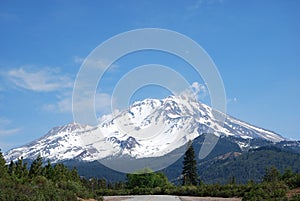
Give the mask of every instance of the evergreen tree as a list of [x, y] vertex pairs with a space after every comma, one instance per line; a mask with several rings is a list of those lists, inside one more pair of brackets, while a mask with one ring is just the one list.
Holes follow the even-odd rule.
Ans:
[[60, 163], [56, 164], [55, 164], [53, 168], [53, 180], [56, 181], [68, 180], [70, 176], [69, 169], [67, 167]]
[[5, 164], [6, 162], [1, 151], [1, 148], [0, 151], [0, 178], [1, 178], [7, 175], [7, 168]]
[[268, 169], [266, 169], [266, 172], [264, 176], [263, 177], [263, 181], [266, 182], [276, 182], [280, 180], [280, 176], [281, 176], [279, 171], [278, 171], [276, 167], [272, 166], [274, 167], [272, 167]]
[[189, 141], [188, 145], [189, 145], [184, 157], [183, 166], [182, 177], [183, 175], [182, 185], [197, 185], [198, 176], [197, 171], [197, 164], [196, 164], [194, 148], [193, 147], [191, 141]]
[[42, 163], [42, 158], [39, 154], [38, 156], [32, 163], [29, 171], [29, 175], [32, 179], [35, 176], [42, 175], [42, 168], [43, 170]]
[[16, 178], [17, 178], [22, 182], [24, 182], [26, 179], [28, 175], [27, 163], [23, 163], [23, 157], [19, 158], [17, 162], [15, 164], [15, 174]]
[[69, 171], [71, 179], [73, 180], [71, 181], [80, 181], [80, 177], [76, 168], [77, 167], [73, 167], [71, 171]]
[[48, 179], [54, 180], [53, 179], [53, 177], [54, 171], [50, 161], [49, 159], [47, 162], [47, 165], [43, 168], [42, 175], [46, 177]]
[[230, 176], [229, 179], [228, 184], [235, 185], [236, 184], [236, 180], [235, 176]]
[[15, 163], [12, 161], [11, 161], [8, 167], [8, 172], [10, 176], [13, 176], [15, 173]]
[[[4, 164], [6, 163], [0, 150], [0, 201], [23, 200], [29, 200], [33, 201], [44, 200], [65, 201], [74, 200], [85, 200], [93, 197], [98, 200], [102, 200], [101, 197], [93, 193], [85, 187], [83, 182], [80, 178], [76, 169], [70, 170], [62, 164], [58, 164], [53, 167], [49, 160], [47, 165], [43, 167], [42, 164], [42, 158], [39, 156], [33, 161], [30, 167], [30, 175], [28, 171], [27, 165], [21, 157], [15, 162], [12, 161], [8, 167]], [[118, 188], [122, 188], [124, 187], [118, 183]]]
[[98, 182], [98, 188], [101, 189], [106, 189], [107, 187], [107, 181], [105, 179], [101, 178], [100, 180], [99, 178], [97, 184]]

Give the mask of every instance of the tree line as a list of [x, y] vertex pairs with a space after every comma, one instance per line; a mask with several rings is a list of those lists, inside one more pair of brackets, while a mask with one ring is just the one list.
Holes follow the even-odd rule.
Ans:
[[97, 195], [89, 188], [90, 182], [83, 178], [80, 177], [75, 167], [71, 170], [62, 164], [58, 164], [52, 165], [49, 160], [46, 165], [43, 165], [43, 159], [39, 156], [33, 161], [29, 167], [23, 160], [23, 158], [18, 159], [16, 162], [11, 161], [8, 166], [0, 150], [0, 200], [3, 201], [28, 201], [64, 201], [77, 200], [80, 198], [94, 198], [98, 200], [102, 200], [102, 197]]
[[247, 200], [259, 201], [268, 200], [287, 201], [285, 200], [300, 201], [300, 194], [287, 194], [290, 190], [300, 188], [300, 174], [288, 169], [281, 173], [274, 167], [266, 168], [265, 173], [261, 179], [261, 182], [248, 181], [246, 184], [237, 184], [235, 177], [230, 177], [227, 184], [204, 184], [198, 176], [194, 150], [193, 146], [190, 144], [184, 156], [181, 178], [181, 185], [175, 185], [169, 182], [166, 176], [160, 172], [153, 172], [149, 169], [147, 169], [140, 171], [135, 174], [127, 174], [127, 180], [120, 185], [103, 188], [97, 190], [97, 193], [101, 195], [130, 195], [134, 194], [138, 195], [151, 194], [156, 194], [158, 195], [163, 194], [170, 195], [212, 197], [227, 197], [225, 198], [238, 197]]
[[184, 157], [182, 168], [181, 181], [180, 185], [175, 185], [169, 181], [165, 174], [161, 172], [153, 172], [149, 167], [131, 174], [126, 174], [126, 182], [116, 182], [112, 183], [102, 178], [88, 178], [80, 177], [76, 168], [70, 169], [62, 164], [51, 164], [49, 161], [43, 166], [43, 160], [39, 155], [29, 166], [21, 158], [7, 165], [0, 151], [0, 200], [29, 200], [33, 201], [38, 200], [73, 200], [93, 198], [97, 200], [102, 200], [102, 196], [109, 195], [134, 195], [156, 194], [177, 195], [221, 197], [239, 197], [245, 200], [300, 200], [300, 195], [291, 195], [287, 196], [287, 192], [292, 189], [300, 188], [300, 174], [287, 169], [284, 173], [280, 173], [275, 167], [268, 168], [259, 183], [251, 181], [245, 184], [238, 184], [234, 177], [230, 177], [227, 184], [204, 184], [198, 176], [194, 150], [193, 146], [190, 143]]

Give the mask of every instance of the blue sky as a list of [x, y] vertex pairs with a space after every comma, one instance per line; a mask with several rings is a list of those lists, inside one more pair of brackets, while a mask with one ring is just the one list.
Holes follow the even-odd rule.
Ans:
[[[267, 1], [213, 0], [165, 1], [125, 0], [118, 1], [0, 1], [0, 142], [0, 146], [4, 151], [31, 141], [45, 134], [52, 127], [72, 122], [71, 99], [73, 84], [82, 62], [95, 47], [116, 34], [139, 28], [163, 28], [179, 32], [193, 39], [206, 50], [217, 66], [224, 82], [227, 96], [227, 110], [229, 114], [255, 125], [272, 130], [288, 138], [300, 139], [300, 108], [298, 104], [300, 96], [300, 12], [300, 2], [296, 0]], [[189, 82], [202, 82], [201, 77], [196, 77], [192, 71], [180, 71], [180, 67], [187, 64], [170, 55], [148, 51], [137, 54], [132, 54], [119, 60], [107, 74], [104, 84], [97, 92], [97, 110], [99, 115], [109, 112], [111, 92], [117, 80], [132, 68], [138, 65], [154, 63], [170, 66], [184, 75]], [[147, 94], [152, 97], [160, 98], [168, 93], [158, 88], [149, 88], [134, 95], [136, 99], [145, 98]]]

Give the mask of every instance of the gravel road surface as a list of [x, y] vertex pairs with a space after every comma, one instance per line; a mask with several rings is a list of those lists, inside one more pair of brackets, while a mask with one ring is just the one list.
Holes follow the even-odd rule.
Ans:
[[224, 198], [204, 197], [196, 197], [178, 196], [158, 195], [142, 195], [138, 196], [106, 196], [104, 197], [104, 201], [241, 201], [241, 199], [239, 198]]

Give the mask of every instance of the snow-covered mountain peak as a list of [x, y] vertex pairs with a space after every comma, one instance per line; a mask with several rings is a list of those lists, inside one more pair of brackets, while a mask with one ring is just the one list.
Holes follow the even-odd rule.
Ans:
[[51, 129], [51, 130], [47, 133], [51, 135], [52, 134], [60, 133], [71, 132], [77, 132], [87, 130], [88, 128], [92, 128], [90, 127], [92, 126], [86, 125], [81, 124], [73, 122], [62, 126], [58, 126]]
[[115, 114], [109, 119], [95, 127], [73, 123], [51, 129], [46, 135], [24, 146], [9, 151], [4, 155], [7, 161], [16, 159], [20, 157], [33, 159], [39, 154], [43, 157], [51, 160], [55, 162], [72, 159], [91, 161], [113, 157], [128, 156], [136, 158], [147, 158], [163, 156], [184, 145], [190, 140], [192, 140], [203, 134], [211, 133], [220, 136], [232, 136], [237, 138], [246, 139], [260, 138], [275, 142], [281, 141], [286, 139], [275, 133], [246, 123], [229, 116], [228, 115], [224, 123], [214, 117], [212, 110], [208, 105], [201, 103], [192, 97], [181, 95], [179, 96], [170, 96], [164, 99], [147, 99], [135, 102], [127, 109]]

